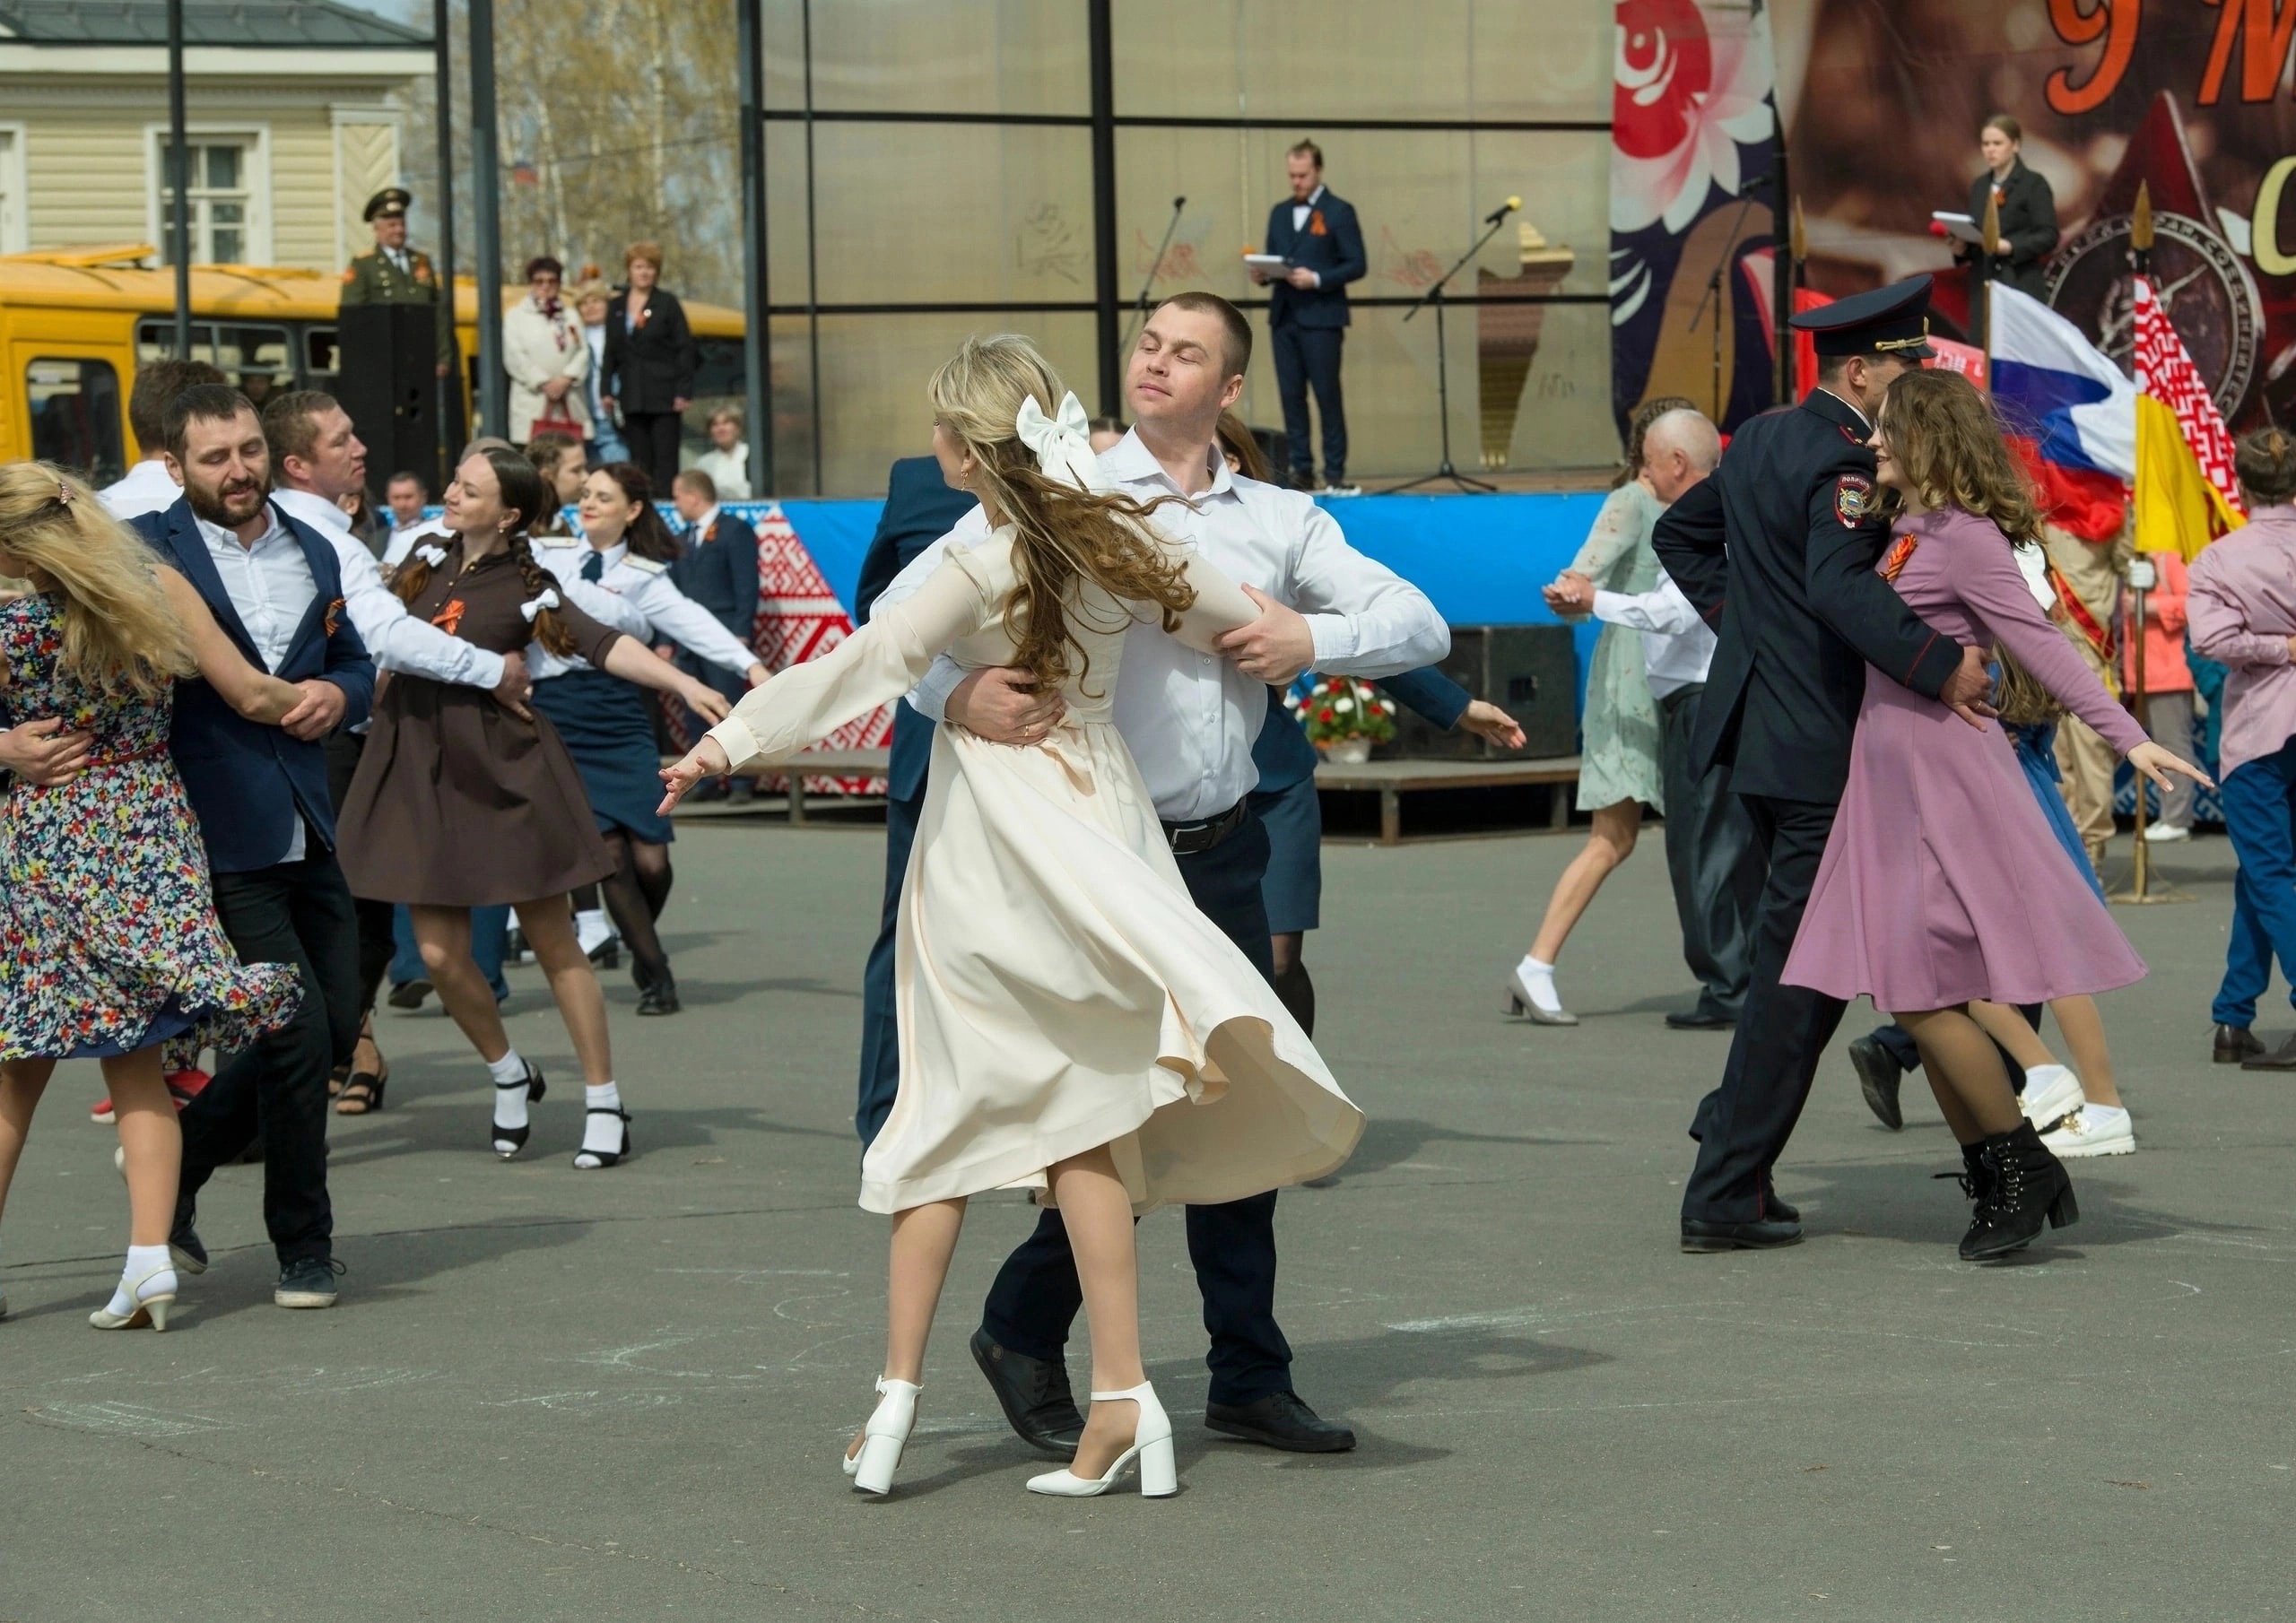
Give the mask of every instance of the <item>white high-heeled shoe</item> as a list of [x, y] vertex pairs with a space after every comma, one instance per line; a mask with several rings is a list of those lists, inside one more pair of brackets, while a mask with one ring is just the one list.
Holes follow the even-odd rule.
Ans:
[[1026, 1485], [1030, 1492], [1057, 1497], [1096, 1497], [1109, 1490], [1134, 1459], [1138, 1458], [1142, 1497], [1166, 1497], [1177, 1493], [1178, 1482], [1171, 1425], [1149, 1381], [1134, 1388], [1113, 1392], [1091, 1392], [1092, 1402], [1135, 1402], [1138, 1414], [1133, 1443], [1099, 1479], [1081, 1478], [1066, 1468], [1030, 1479]]
[[844, 1473], [854, 1480], [855, 1490], [882, 1495], [889, 1492], [906, 1443], [913, 1428], [920, 1385], [890, 1378], [879, 1378], [874, 1386], [882, 1397], [865, 1426], [863, 1447], [857, 1455], [848, 1453], [841, 1458]]
[[127, 1291], [135, 1306], [128, 1315], [113, 1314], [107, 1306], [90, 1314], [91, 1326], [108, 1331], [138, 1328], [148, 1323], [155, 1332], [165, 1332], [170, 1314], [177, 1298], [173, 1289], [145, 1297], [143, 1288], [160, 1274], [174, 1275], [172, 1263], [151, 1271], [133, 1284]]

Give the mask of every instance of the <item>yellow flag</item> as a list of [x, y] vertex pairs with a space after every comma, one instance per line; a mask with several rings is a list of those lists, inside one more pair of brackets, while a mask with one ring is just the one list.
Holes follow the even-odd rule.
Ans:
[[2213, 539], [2245, 523], [2208, 481], [2184, 437], [2172, 407], [2154, 396], [2141, 394], [2136, 400], [2136, 443], [2135, 491], [2135, 547], [2139, 551], [2176, 551], [2189, 563]]

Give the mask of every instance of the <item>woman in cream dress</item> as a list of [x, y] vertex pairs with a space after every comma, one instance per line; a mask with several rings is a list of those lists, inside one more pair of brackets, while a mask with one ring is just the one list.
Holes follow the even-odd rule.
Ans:
[[1031, 1185], [1059, 1205], [1074, 1246], [1092, 1338], [1094, 1403], [1073, 1468], [1031, 1480], [1035, 1492], [1097, 1494], [1137, 1454], [1145, 1494], [1174, 1490], [1170, 1427], [1140, 1365], [1132, 1218], [1158, 1203], [1221, 1203], [1327, 1174], [1352, 1153], [1363, 1121], [1259, 974], [1191, 901], [1109, 708], [1126, 629], [1149, 615], [1199, 651], [1258, 612], [1235, 583], [1157, 535], [1131, 499], [1110, 492], [1088, 445], [1083, 412], [1024, 338], [971, 340], [933, 379], [935, 452], [951, 483], [977, 492], [996, 531], [981, 546], [952, 553], [923, 587], [819, 660], [788, 669], [752, 691], [665, 777], [669, 803], [707, 775], [772, 768], [849, 719], [909, 691], [944, 650], [969, 666], [1026, 666], [1061, 688], [1067, 714], [1039, 746], [1009, 748], [944, 725], [936, 734], [926, 803], [901, 898], [895, 951], [901, 1081], [891, 1116], [864, 1159], [861, 1204], [893, 1215], [889, 1346], [881, 1402], [846, 1463], [860, 1488], [884, 1492], [912, 1420], [929, 1324], [971, 1193]]

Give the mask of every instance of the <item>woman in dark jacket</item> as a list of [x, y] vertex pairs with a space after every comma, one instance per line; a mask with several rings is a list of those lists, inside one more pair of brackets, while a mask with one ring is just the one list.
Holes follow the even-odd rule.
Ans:
[[657, 489], [668, 490], [678, 473], [683, 412], [691, 403], [700, 356], [683, 308], [676, 296], [657, 285], [663, 262], [662, 249], [652, 242], [637, 242], [625, 250], [627, 285], [618, 290], [607, 322], [601, 394], [609, 411], [618, 403], [631, 459], [647, 471]]
[[[2056, 247], [2060, 236], [2052, 191], [2046, 179], [2024, 165], [2021, 157], [2022, 126], [2013, 116], [2004, 113], [1993, 115], [1981, 129], [1980, 144], [1987, 167], [1971, 184], [1969, 213], [1981, 229], [1989, 202], [1997, 202], [1999, 238], [1983, 256], [1975, 245], [1962, 245], [1959, 256], [1972, 268], [1973, 277], [2005, 284], [2038, 299], [2045, 297], [2044, 261]], [[1972, 282], [1972, 342], [1984, 343], [1984, 305]]]

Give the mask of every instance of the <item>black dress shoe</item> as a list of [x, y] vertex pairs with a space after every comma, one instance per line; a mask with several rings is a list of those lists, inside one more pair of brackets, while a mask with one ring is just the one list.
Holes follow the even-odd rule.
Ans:
[[2259, 1044], [2257, 1052], [2240, 1061], [2243, 1071], [2274, 1072], [2296, 1071], [2296, 1035], [2293, 1035], [2268, 1051]]
[[2238, 1027], [2219, 1023], [2214, 1028], [2212, 1048], [2212, 1061], [2215, 1063], [2239, 1063], [2264, 1052], [2264, 1046], [2247, 1027]]
[[682, 1006], [674, 980], [665, 973], [644, 986], [640, 994], [636, 1012], [642, 1016], [664, 1016], [680, 1013]]
[[1735, 1028], [1737, 1022], [1736, 1017], [1700, 1006], [1692, 1010], [1669, 1012], [1665, 1018], [1665, 1023], [1668, 1028], [1680, 1030], [1712, 1030]]
[[1064, 1459], [1072, 1459], [1081, 1442], [1084, 1421], [1073, 1395], [1064, 1362], [1040, 1360], [1000, 1346], [984, 1328], [978, 1330], [970, 1343], [973, 1358], [994, 1391], [1012, 1428], [1022, 1440], [1047, 1454]]
[[1285, 1390], [1241, 1405], [1207, 1403], [1205, 1425], [1215, 1432], [1291, 1453], [1335, 1453], [1352, 1450], [1357, 1442], [1352, 1430], [1344, 1425], [1321, 1419], [1295, 1393]]
[[390, 1006], [403, 1010], [420, 1010], [433, 989], [432, 984], [426, 977], [395, 984], [388, 994], [387, 1001]]
[[1798, 1208], [1785, 1201], [1778, 1193], [1766, 1175], [1761, 1182], [1762, 1207], [1766, 1219], [1789, 1223], [1799, 1223], [1801, 1217]]
[[1701, 1254], [1777, 1248], [1799, 1244], [1804, 1237], [1798, 1222], [1779, 1217], [1741, 1222], [1714, 1221], [1684, 1218], [1681, 1222], [1681, 1245], [1684, 1253]]
[[1889, 1130], [1899, 1131], [1904, 1126], [1899, 1096], [1904, 1072], [1881, 1042], [1870, 1036], [1855, 1039], [1848, 1046], [1848, 1055], [1858, 1079], [1863, 1097], [1877, 1119]]

